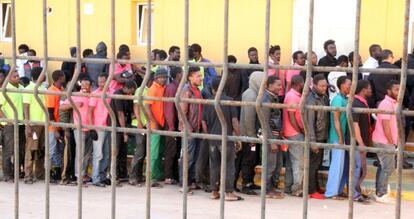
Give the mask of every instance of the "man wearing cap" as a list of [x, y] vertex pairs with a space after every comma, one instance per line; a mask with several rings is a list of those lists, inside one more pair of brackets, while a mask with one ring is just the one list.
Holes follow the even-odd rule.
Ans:
[[[151, 133], [151, 160], [150, 164], [151, 168], [151, 173], [152, 187], [158, 187], [162, 186], [156, 182], [163, 178], [162, 164], [161, 162], [163, 151], [163, 138], [158, 134]], [[149, 117], [150, 124], [152, 129], [161, 130], [163, 129], [165, 120], [164, 119], [164, 111], [163, 102], [159, 100], [146, 100], [145, 103], [145, 109]], [[160, 98], [164, 96], [165, 86], [167, 79], [168, 73], [166, 69], [162, 68], [158, 68], [154, 75], [154, 81], [148, 91], [147, 96], [152, 97], [156, 97]]]

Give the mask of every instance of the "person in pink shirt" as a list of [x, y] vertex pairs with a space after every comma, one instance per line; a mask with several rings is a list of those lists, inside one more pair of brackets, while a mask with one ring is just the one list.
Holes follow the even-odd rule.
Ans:
[[[97, 140], [93, 142], [92, 172], [92, 183], [96, 186], [101, 187], [105, 187], [106, 175], [107, 170], [109, 162], [110, 151], [109, 146], [109, 132], [104, 130], [96, 129]], [[97, 126], [107, 126], [109, 113], [106, 107], [105, 107], [103, 99], [96, 97], [91, 97], [89, 101], [89, 112], [88, 114], [90, 123]], [[103, 73], [98, 76], [98, 88], [92, 94], [101, 96], [104, 86], [109, 74]], [[110, 98], [106, 99], [108, 105], [110, 102]], [[112, 93], [110, 90], [108, 93]]]
[[[303, 52], [299, 50], [293, 53], [292, 57], [294, 64], [294, 66], [304, 66], [306, 62], [305, 56]], [[291, 85], [292, 77], [296, 75], [300, 75], [301, 70], [287, 70], [286, 73], [286, 92], [290, 91], [291, 87]]]
[[[280, 65], [281, 53], [281, 49], [279, 45], [274, 45], [276, 46], [271, 46], [269, 50], [269, 65]], [[282, 83], [282, 89], [280, 90], [278, 95], [279, 99], [283, 99], [285, 94], [285, 71], [281, 70], [273, 69], [269, 68], [267, 74], [268, 72], [268, 76], [272, 76], [273, 75], [278, 76]]]
[[[127, 64], [115, 63], [114, 76], [111, 82], [110, 81], [109, 89], [113, 91], [115, 91], [121, 89], [126, 81], [131, 79], [134, 80], [135, 78], [133, 71], [132, 65], [131, 64]], [[128, 60], [130, 59], [130, 53], [126, 51], [120, 51], [117, 55], [117, 59]], [[109, 69], [112, 70], [112, 64]]]
[[[75, 175], [78, 177], [82, 176], [84, 182], [89, 182], [91, 179], [86, 173], [88, 162], [91, 156], [92, 150], [92, 139], [90, 135], [90, 130], [86, 128], [82, 128], [81, 138], [83, 143], [83, 162], [82, 171], [79, 175], [78, 170], [77, 164], [79, 162], [75, 162]], [[72, 96], [72, 99], [80, 113], [80, 119], [74, 109], [73, 111], [73, 120], [75, 125], [78, 125], [81, 119], [81, 125], [90, 125], [89, 117], [88, 112], [89, 114], [89, 104], [90, 98], [86, 96]], [[91, 87], [91, 81], [89, 77], [85, 77], [81, 79], [81, 88], [80, 93], [90, 93]], [[69, 99], [65, 100], [60, 109], [64, 112], [73, 108], [70, 104]], [[80, 146], [80, 142], [78, 142], [78, 138], [75, 136], [78, 136], [80, 130], [75, 128], [74, 133], [77, 147]], [[77, 161], [79, 155], [77, 152], [74, 160]]]
[[[383, 114], [379, 113], [377, 116], [377, 121], [375, 125], [375, 129], [372, 135], [372, 139], [374, 147], [379, 148], [383, 148], [394, 149], [397, 147], [398, 137], [399, 136], [398, 132], [396, 116], [395, 114]], [[377, 155], [381, 165], [378, 167], [376, 177], [376, 191], [375, 198], [377, 202], [385, 203], [389, 203], [393, 202], [393, 199], [387, 195], [388, 191], [388, 180], [390, 176], [391, 176], [395, 169], [395, 154], [390, 154], [378, 153]], [[395, 80], [391, 80], [386, 84], [387, 94], [385, 97], [380, 103], [378, 107], [379, 110], [388, 110], [395, 111], [397, 104], [397, 100], [399, 89], [400, 89], [399, 82]]]
[[[292, 172], [293, 180], [292, 179], [293, 185], [286, 185], [293, 195], [299, 196], [302, 192], [303, 168], [304, 163], [303, 156], [303, 148], [301, 145], [293, 144], [289, 146], [289, 151], [290, 163]], [[283, 129], [284, 137], [289, 140], [302, 141], [304, 140], [304, 135], [302, 119], [300, 113], [300, 109], [286, 108], [288, 109], [283, 109]], [[284, 100], [284, 104], [288, 104], [290, 105], [294, 104], [299, 105], [304, 84], [304, 80], [301, 75], [296, 75], [292, 77], [291, 84], [291, 89], [287, 92]], [[286, 169], [288, 169], [288, 163], [287, 165]]]

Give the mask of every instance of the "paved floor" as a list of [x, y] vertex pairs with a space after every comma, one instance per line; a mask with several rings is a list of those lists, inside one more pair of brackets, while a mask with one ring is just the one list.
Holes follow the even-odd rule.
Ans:
[[[152, 189], [152, 218], [160, 219], [181, 218], [182, 212], [182, 197], [176, 186], [167, 186], [162, 189]], [[117, 189], [117, 218], [123, 219], [144, 218], [145, 214], [145, 189], [126, 185]], [[51, 219], [71, 219], [76, 218], [77, 206], [77, 187], [67, 186], [51, 185], [51, 215]], [[27, 219], [44, 218], [44, 184], [40, 183], [29, 185], [20, 183], [20, 218]], [[102, 219], [109, 218], [110, 210], [110, 188], [99, 188], [91, 186], [83, 189], [83, 214], [84, 218]], [[202, 191], [196, 191], [195, 195], [188, 197], [188, 218], [203, 219], [219, 218], [219, 201], [209, 199], [209, 194]], [[310, 200], [309, 209], [309, 218], [347, 218], [348, 201]], [[267, 218], [301, 218], [302, 206], [302, 199], [290, 197], [283, 200], [267, 200]], [[243, 196], [246, 200], [238, 202], [226, 202], [226, 218], [241, 218], [252, 219], [260, 217], [260, 204], [259, 197]], [[365, 218], [388, 219], [394, 217], [394, 206], [375, 203], [368, 206], [355, 204], [355, 218]], [[14, 188], [13, 184], [0, 183], [0, 219], [6, 219], [13, 218], [13, 210]], [[411, 218], [414, 213], [414, 201], [403, 201], [402, 210], [402, 218]]]

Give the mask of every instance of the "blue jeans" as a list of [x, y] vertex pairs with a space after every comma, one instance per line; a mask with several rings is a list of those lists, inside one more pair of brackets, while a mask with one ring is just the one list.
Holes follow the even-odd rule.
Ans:
[[328, 176], [328, 180], [326, 185], [326, 189], [325, 196], [327, 197], [331, 197], [336, 196], [342, 193], [344, 187], [347, 182], [348, 176], [348, 163], [346, 157], [346, 151], [341, 149], [332, 149], [331, 151], [332, 155], [331, 164], [329, 170]]
[[[190, 184], [195, 182], [195, 170], [196, 160], [197, 160], [200, 147], [199, 148], [200, 139], [194, 139], [194, 138], [188, 140], [188, 183]], [[179, 164], [179, 176], [180, 182], [182, 185], [183, 181], [183, 160], [184, 146], [182, 146]]]
[[[92, 168], [92, 181], [94, 184], [97, 183], [104, 181], [106, 178], [106, 169], [102, 168], [102, 164], [107, 164], [109, 162], [104, 159], [109, 159], [109, 155], [108, 153], [109, 151], [105, 148], [109, 148], [109, 133], [106, 131], [97, 131], [98, 137], [97, 141], [93, 141], [93, 147]], [[105, 155], [103, 154], [106, 153]]]
[[[388, 181], [390, 176], [391, 176], [395, 169], [395, 155], [393, 154], [378, 153], [377, 155], [381, 165], [380, 164], [377, 170], [376, 181], [376, 191], [377, 195], [381, 197], [383, 195], [387, 194], [388, 190]], [[374, 142], [374, 147], [378, 148], [382, 148], [395, 149], [395, 147], [394, 146], [390, 146], [383, 144]]]
[[355, 151], [355, 162], [354, 179], [354, 188], [353, 186], [354, 192], [354, 197], [352, 198], [357, 198], [361, 195], [360, 190], [360, 181], [362, 174], [362, 162], [361, 155], [359, 151]]
[[49, 132], [49, 140], [50, 150], [51, 166], [53, 167], [57, 167], [61, 168], [63, 163], [63, 150], [64, 145], [60, 142], [57, 141], [55, 137], [55, 132], [57, 131], [53, 131]]
[[78, 155], [79, 157], [78, 151], [78, 147], [80, 147], [82, 142], [78, 142], [78, 137], [79, 131], [80, 130], [76, 129], [74, 130], [76, 145], [75, 165], [75, 176], [80, 177], [86, 176], [87, 174], [87, 166], [88, 166], [92, 151], [92, 139], [90, 138], [89, 131], [81, 131], [81, 140], [83, 143], [83, 152], [82, 157], [83, 155], [82, 171], [80, 175], [78, 172]]
[[[296, 144], [293, 144], [289, 145], [289, 151], [291, 164], [292, 168], [293, 182], [291, 189], [292, 192], [297, 192], [302, 190], [303, 188], [303, 182], [304, 160], [304, 148], [302, 145]], [[294, 136], [288, 137], [288, 140], [300, 141], [304, 141], [304, 136], [303, 134], [299, 134]]]

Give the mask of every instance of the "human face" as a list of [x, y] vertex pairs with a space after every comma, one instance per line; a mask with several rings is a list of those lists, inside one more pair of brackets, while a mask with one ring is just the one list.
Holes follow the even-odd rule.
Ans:
[[126, 54], [122, 56], [122, 59], [125, 60], [130, 60], [130, 54], [128, 53], [124, 53]]
[[392, 90], [387, 90], [387, 93], [391, 98], [396, 99], [398, 98], [398, 96], [400, 85], [398, 84], [394, 85], [393, 85], [391, 89]]
[[276, 50], [274, 54], [274, 57], [278, 64], [280, 62], [281, 56], [281, 50]]
[[338, 65], [341, 67], [348, 67], [348, 62], [342, 62]]
[[198, 70], [197, 72], [195, 72], [188, 78], [191, 85], [196, 86], [201, 86], [202, 84], [202, 79], [201, 74]]
[[367, 85], [369, 86], [367, 88], [362, 90], [362, 95], [366, 98], [371, 97], [372, 95], [372, 89], [371, 85]]
[[301, 93], [302, 93], [304, 86], [304, 82], [303, 82], [299, 84], [298, 87], [298, 92]]
[[18, 85], [20, 81], [20, 79], [19, 75], [17, 71], [14, 71], [10, 77], [10, 83], [12, 83], [14, 85]]
[[162, 76], [161, 77], [157, 77], [155, 80], [159, 85], [164, 86], [166, 84], [167, 78], [168, 77]]
[[317, 65], [318, 58], [316, 54], [314, 53], [312, 53], [311, 58], [312, 65], [315, 66]]
[[318, 81], [319, 82], [315, 85], [314, 85], [316, 92], [320, 95], [325, 95], [327, 90], [327, 86], [328, 86], [326, 79], [322, 80]]
[[251, 63], [257, 63], [258, 61], [258, 52], [256, 51], [250, 51], [248, 54], [249, 59]]
[[297, 56], [297, 58], [295, 62], [299, 65], [302, 66], [304, 66], [306, 61], [304, 54], [305, 53], [299, 53]]
[[328, 48], [325, 50], [326, 53], [334, 57], [337, 55], [337, 51], [336, 46], [335, 44], [330, 44], [326, 47]]
[[280, 80], [276, 80], [274, 83], [269, 85], [268, 87], [268, 91], [269, 91], [274, 94], [276, 95], [279, 94], [280, 90], [282, 89], [281, 82]]
[[136, 89], [133, 88], [129, 89], [125, 87], [124, 88], [124, 93], [127, 95], [133, 95], [134, 94]]
[[103, 90], [104, 87], [106, 82], [106, 77], [98, 77], [98, 86], [100, 90]]
[[182, 79], [182, 73], [178, 73], [176, 76], [176, 80], [180, 82]]
[[344, 84], [341, 85], [341, 93], [345, 94], [343, 95], [348, 95], [350, 92], [351, 84], [351, 80], [347, 79]]
[[91, 83], [91, 82], [87, 80], [82, 80], [81, 83], [81, 92], [84, 93], [90, 93], [91, 85], [90, 87]]
[[170, 54], [172, 62], [173, 61], [179, 61], [180, 59], [180, 51], [179, 49], [175, 49], [175, 50], [174, 52]]

